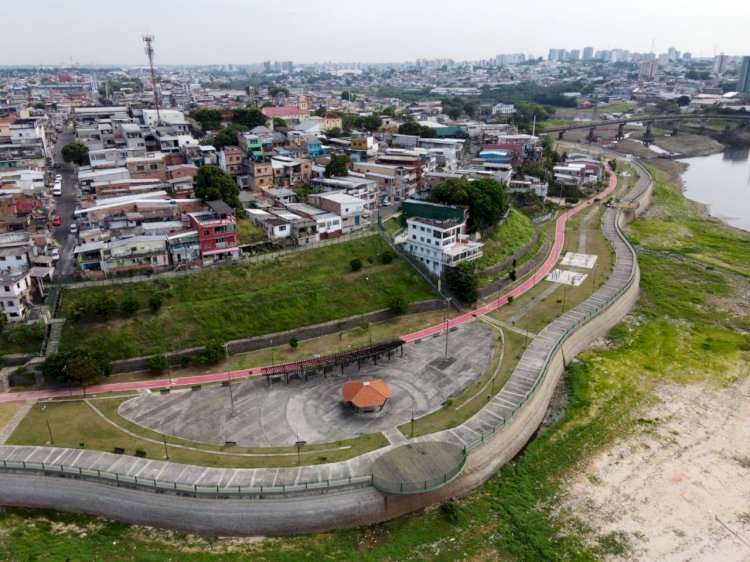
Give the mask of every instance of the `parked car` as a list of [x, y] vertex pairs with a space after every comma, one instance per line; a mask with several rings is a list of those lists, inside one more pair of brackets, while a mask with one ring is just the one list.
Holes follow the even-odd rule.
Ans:
[[55, 183], [60, 183], [62, 182], [62, 178], [61, 174], [56, 174], [55, 179]]
[[60, 225], [62, 221], [60, 216], [59, 215], [55, 215], [52, 220], [52, 221], [53, 226], [58, 226]]
[[52, 192], [54, 196], [61, 196], [62, 194], [62, 190], [61, 183], [57, 182], [56, 182], [53, 187]]
[[77, 235], [78, 229], [77, 225], [74, 221], [70, 226], [70, 232]]
[[52, 248], [51, 253], [50, 251], [50, 256], [53, 261], [56, 261], [60, 259], [60, 252], [59, 248]]

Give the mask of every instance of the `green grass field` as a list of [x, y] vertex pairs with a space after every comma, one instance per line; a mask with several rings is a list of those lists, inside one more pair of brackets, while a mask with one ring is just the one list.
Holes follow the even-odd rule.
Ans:
[[[311, 325], [388, 307], [392, 297], [399, 295], [411, 302], [432, 298], [432, 293], [421, 277], [399, 258], [386, 265], [380, 263], [378, 256], [389, 249], [379, 236], [367, 238], [300, 253], [260, 263], [241, 265], [169, 279], [161, 279], [146, 283], [126, 284], [85, 289], [66, 289], [63, 294], [60, 315], [69, 318], [84, 300], [109, 296], [118, 304], [127, 298], [135, 298], [142, 308], [132, 317], [116, 317], [105, 320], [87, 319], [66, 322], [62, 340], [62, 349], [78, 347], [108, 350], [112, 359], [117, 359], [157, 353], [203, 345], [213, 340], [227, 341]], [[148, 310], [148, 299], [155, 293], [164, 298], [164, 307], [156, 314]], [[352, 273], [349, 262], [358, 256], [365, 267]]]
[[530, 219], [515, 208], [511, 208], [507, 218], [499, 227], [495, 229], [489, 237], [482, 240], [484, 244], [482, 249], [483, 255], [479, 262], [479, 270], [485, 269], [506, 259], [530, 240], [534, 233], [534, 227]]
[[29, 325], [24, 324], [19, 326], [4, 324], [0, 330], [0, 357], [5, 354], [26, 353], [39, 353], [45, 332], [45, 325], [41, 322], [37, 322]]

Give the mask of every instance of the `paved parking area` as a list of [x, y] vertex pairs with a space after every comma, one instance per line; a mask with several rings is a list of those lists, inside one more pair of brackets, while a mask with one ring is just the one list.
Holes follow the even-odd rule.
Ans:
[[[312, 443], [330, 442], [385, 430], [409, 421], [412, 415], [420, 417], [440, 407], [447, 399], [458, 396], [483, 374], [491, 361], [496, 333], [487, 327], [476, 322], [464, 325], [449, 333], [448, 359], [445, 361], [445, 333], [403, 346], [403, 358], [397, 355], [389, 361], [384, 358], [358, 369], [356, 364], [324, 378], [320, 375], [309, 380], [291, 379], [288, 385], [282, 380], [268, 386], [264, 378], [234, 382], [232, 386], [236, 415], [231, 415], [229, 388], [220, 386], [205, 387], [199, 391], [179, 391], [168, 395], [146, 394], [125, 402], [119, 410], [123, 416], [145, 427], [190, 440], [222, 444], [226, 441], [233, 441], [242, 446], [290, 446], [300, 439]], [[390, 386], [393, 396], [381, 413], [356, 414], [341, 401], [341, 388], [348, 380], [380, 378]]]

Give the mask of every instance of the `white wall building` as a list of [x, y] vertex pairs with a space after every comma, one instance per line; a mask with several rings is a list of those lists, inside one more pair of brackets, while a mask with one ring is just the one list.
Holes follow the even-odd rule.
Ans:
[[31, 284], [29, 272], [17, 273], [7, 272], [9, 273], [0, 273], [0, 313], [4, 314], [5, 318], [8, 322], [18, 322], [24, 320], [31, 306]]
[[482, 243], [470, 241], [468, 235], [464, 234], [465, 223], [451, 220], [437, 220], [418, 217], [409, 217], [407, 221], [407, 241], [405, 246], [408, 251], [422, 262], [431, 272], [440, 277], [445, 267], [453, 267], [462, 262], [478, 259], [483, 255], [481, 249]]

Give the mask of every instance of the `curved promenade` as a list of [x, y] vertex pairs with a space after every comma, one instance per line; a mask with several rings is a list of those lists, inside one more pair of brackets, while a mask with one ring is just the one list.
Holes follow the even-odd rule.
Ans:
[[[406, 496], [382, 494], [371, 486], [371, 463], [392, 446], [341, 463], [280, 469], [223, 469], [188, 466], [92, 451], [7, 446], [0, 448], [0, 456], [13, 473], [0, 470], [0, 504], [45, 507], [102, 515], [123, 521], [175, 528], [185, 531], [212, 534], [280, 534], [316, 531], [383, 521], [448, 498], [470, 492], [519, 452], [538, 428], [567, 361], [619, 321], [628, 312], [637, 297], [639, 274], [634, 252], [620, 228], [650, 201], [651, 180], [646, 170], [637, 164], [641, 178], [625, 199], [643, 202], [636, 211], [610, 208], [604, 213], [602, 226], [615, 251], [616, 261], [610, 278], [591, 297], [552, 322], [531, 342], [507, 384], [483, 409], [460, 426], [410, 441], [444, 441], [462, 446], [466, 452], [464, 470], [447, 485], [431, 492]], [[562, 250], [566, 218], [591, 204], [591, 200], [559, 217], [553, 253], [539, 272], [499, 300], [450, 322], [452, 328], [505, 304], [510, 296], [518, 297], [551, 271]], [[444, 329], [443, 325], [405, 336], [405, 341], [413, 341]], [[64, 472], [80, 479], [50, 478], [42, 475]], [[612, 175], [609, 187], [599, 198], [616, 188], [616, 177]], [[169, 496], [130, 488], [155, 488]]]

